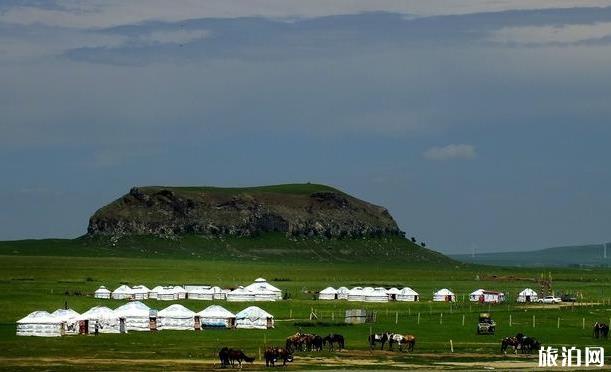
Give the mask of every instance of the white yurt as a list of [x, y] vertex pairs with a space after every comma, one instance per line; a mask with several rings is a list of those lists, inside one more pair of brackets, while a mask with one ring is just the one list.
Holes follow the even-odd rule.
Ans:
[[87, 333], [95, 333], [95, 324], [98, 323], [98, 329], [99, 333], [121, 333], [120, 321], [118, 317], [112, 309], [104, 306], [95, 306], [79, 316], [80, 321], [84, 322], [83, 327]]
[[170, 301], [177, 300], [178, 298], [178, 294], [174, 289], [174, 287], [168, 286], [164, 286], [166, 287], [157, 288], [156, 286], [156, 298], [159, 300], [166, 301]]
[[149, 331], [150, 327], [151, 309], [146, 305], [138, 301], [133, 301], [121, 306], [114, 310], [116, 316], [120, 319], [125, 319], [125, 329], [129, 331], [131, 330], [136, 331]]
[[387, 292], [386, 288], [379, 287], [366, 291], [364, 289], [365, 301], [366, 302], [387, 302], [389, 301]]
[[409, 287], [406, 287], [401, 289], [399, 293], [396, 297], [397, 301], [412, 302], [419, 301], [419, 294], [415, 291]]
[[106, 299], [110, 299], [111, 295], [111, 291], [109, 290], [104, 286], [100, 286], [94, 293], [94, 297], [97, 298]]
[[396, 301], [397, 299], [397, 297], [400, 293], [401, 291], [397, 288], [393, 287], [389, 289], [386, 292], [390, 301]]
[[469, 294], [469, 300], [472, 302], [483, 302], [483, 299], [484, 289], [478, 289]]
[[339, 287], [337, 290], [337, 298], [341, 300], [345, 300], [348, 299], [349, 289], [346, 287]]
[[318, 300], [334, 300], [338, 298], [337, 291], [335, 288], [331, 287], [327, 287], [319, 292]]
[[486, 303], [499, 303], [504, 301], [505, 299], [504, 294], [505, 293], [496, 291], [484, 290], [483, 295], [483, 302]]
[[148, 298], [151, 299], [158, 299], [158, 292], [163, 290], [163, 287], [161, 286], [157, 286], [155, 287], [149, 291]]
[[214, 293], [211, 288], [200, 288], [202, 287], [198, 288], [189, 289], [187, 293], [187, 298], [189, 299], [200, 300], [213, 300], [214, 298]]
[[132, 292], [130, 287], [126, 285], [121, 285], [112, 292], [111, 297], [114, 299], [131, 299], [132, 297]]
[[185, 299], [187, 295], [187, 292], [183, 287], [179, 286], [174, 286], [173, 289], [174, 293], [176, 293], [176, 298], [179, 299]]
[[273, 316], [260, 308], [255, 306], [251, 306], [241, 311], [236, 314], [236, 328], [255, 329], [261, 329], [274, 328], [274, 323]]
[[255, 301], [255, 293], [246, 289], [247, 288], [240, 287], [228, 293], [226, 297], [227, 301], [232, 302], [238, 302]]
[[150, 289], [143, 285], [138, 285], [131, 288], [132, 292], [132, 299], [138, 300], [142, 300], [150, 298], [149, 297]]
[[50, 314], [64, 323], [64, 333], [67, 335], [74, 335], [79, 334], [79, 320], [80, 314], [75, 311], [71, 309], [59, 309]]
[[365, 297], [363, 288], [361, 287], [355, 287], [351, 289], [350, 289], [348, 293], [347, 300], [350, 301], [364, 301]]
[[62, 321], [46, 311], [36, 311], [17, 321], [17, 329], [16, 336], [29, 336], [52, 337], [57, 337], [62, 336], [64, 332], [63, 323]]
[[217, 286], [213, 286], [211, 289], [211, 290], [213, 293], [213, 299], [216, 300], [226, 300], [227, 296], [228, 293], [231, 292], [231, 291], [227, 289], [223, 289]]
[[526, 288], [518, 294], [517, 301], [523, 303], [534, 302], [538, 300], [538, 296], [536, 292], [532, 289], [530, 288]]
[[456, 295], [448, 289], [444, 288], [434, 293], [433, 297], [433, 301], [438, 302], [455, 302], [456, 300]]
[[255, 295], [260, 293], [263, 299], [269, 297], [269, 293], [272, 293], [274, 297], [272, 300], [282, 300], [282, 294], [281, 290], [270, 284], [263, 278], [256, 278], [254, 283], [247, 286], [244, 288], [255, 293]]
[[194, 330], [194, 320], [195, 312], [194, 312], [180, 304], [173, 304], [157, 312], [157, 328], [160, 330]]
[[236, 315], [232, 313], [228, 310], [218, 305], [212, 305], [201, 311], [196, 314], [199, 318], [200, 323], [201, 327], [206, 328], [231, 328], [235, 327], [236, 321]]

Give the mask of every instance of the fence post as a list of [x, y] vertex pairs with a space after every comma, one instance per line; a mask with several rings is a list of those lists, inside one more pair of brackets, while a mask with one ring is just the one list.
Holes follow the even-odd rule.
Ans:
[[440, 313], [440, 326], [443, 322], [443, 313]]
[[582, 318], [582, 329], [585, 329], [585, 318]]
[[557, 320], [557, 327], [559, 330], [560, 326], [560, 317], [558, 317]]
[[258, 354], [259, 360], [262, 360], [261, 352], [261, 348], [259, 346], [258, 350]]
[[509, 314], [509, 325], [511, 328], [512, 324], [512, 314]]
[[454, 350], [453, 345], [453, 342], [450, 338], [450, 345], [451, 351], [453, 354]]
[[332, 313], [332, 318], [331, 316], [333, 322], [334, 320], [334, 310]]
[[532, 327], [535, 328], [536, 326], [535, 314], [534, 316], [533, 314], [532, 321]]
[[290, 309], [289, 319], [292, 319], [292, 309]]
[[462, 326], [466, 325], [465, 324], [465, 316], [463, 313], [462, 318]]
[[419, 326], [420, 322], [420, 312], [418, 312], [417, 323]]
[[398, 311], [396, 311], [395, 324], [398, 324]]

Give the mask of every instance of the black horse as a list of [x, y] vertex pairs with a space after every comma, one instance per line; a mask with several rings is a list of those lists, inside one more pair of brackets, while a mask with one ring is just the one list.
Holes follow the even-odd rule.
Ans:
[[312, 337], [310, 348], [311, 346], [311, 351], [322, 351], [323, 349], [324, 344], [324, 340], [321, 336], [317, 335], [314, 335], [313, 339]]
[[225, 367], [230, 365], [229, 358], [229, 348], [225, 347], [223, 347], [219, 352], [219, 356], [221, 367], [221, 368], [225, 368]]
[[254, 362], [255, 358], [246, 356], [241, 350], [237, 349], [232, 349], [225, 347], [219, 351], [219, 358], [221, 363], [221, 367], [223, 368], [229, 365], [234, 366], [237, 361], [239, 368], [241, 368], [243, 360], [250, 363]]
[[541, 346], [540, 342], [535, 339], [535, 338], [527, 336], [525, 336], [518, 342], [520, 342], [521, 352], [524, 354], [528, 353], [529, 354], [534, 351], [539, 350]]
[[381, 343], [381, 350], [385, 349], [384, 348], [384, 345], [388, 342], [391, 336], [391, 333], [387, 332], [380, 334], [373, 334], [369, 335], [368, 339], [369, 341], [370, 349], [374, 349], [376, 344], [377, 343]]
[[271, 347], [266, 349], [264, 355], [266, 363], [266, 367], [274, 367], [277, 360], [281, 359], [283, 362], [282, 366], [286, 366], [286, 362], [292, 362], [293, 358], [292, 353], [285, 348], [277, 347]]
[[594, 325], [593, 330], [593, 336], [598, 339], [599, 338], [607, 339], [608, 337], [609, 331], [609, 327], [607, 324], [603, 323], [596, 322]]
[[329, 335], [323, 338], [323, 344], [325, 345], [329, 344], [329, 351], [333, 351], [334, 349], [334, 344], [337, 344], [338, 349], [341, 350], [345, 348], [345, 344], [343, 335], [338, 334], [329, 334]]

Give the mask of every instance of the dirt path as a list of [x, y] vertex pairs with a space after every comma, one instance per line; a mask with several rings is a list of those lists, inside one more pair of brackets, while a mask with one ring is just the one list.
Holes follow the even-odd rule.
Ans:
[[[410, 361], [410, 354], [382, 351], [376, 351], [372, 354], [368, 351], [345, 351], [333, 356], [318, 357], [314, 356], [297, 356], [294, 362], [290, 364], [293, 369], [302, 369], [314, 367], [325, 368], [375, 368], [386, 367], [396, 369], [438, 370], [443, 369], [488, 369], [515, 370], [536, 368], [536, 359], [510, 356], [501, 360], [477, 361], [461, 361], [456, 359], [465, 358], [481, 358], [482, 354], [470, 353], [461, 353], [445, 354], [441, 353], [421, 354], [413, 354], [414, 361]], [[197, 370], [218, 368], [218, 360], [210, 359], [124, 359], [90, 358], [36, 357], [0, 358], [0, 365], [4, 368], [24, 368], [64, 366], [80, 369], [130, 369], [136, 366], [140, 369], [152, 369]], [[258, 361], [253, 364], [244, 363], [244, 369], [265, 369], [264, 362]]]

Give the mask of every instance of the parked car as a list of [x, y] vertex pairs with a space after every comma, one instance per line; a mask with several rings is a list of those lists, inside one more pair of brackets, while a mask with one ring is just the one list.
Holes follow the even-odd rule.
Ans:
[[539, 303], [550, 304], [556, 304], [562, 302], [561, 298], [560, 298], [553, 296], [546, 296], [544, 297], [539, 299], [538, 301]]
[[576, 296], [571, 294], [563, 294], [561, 297], [561, 301], [564, 302], [576, 302]]

